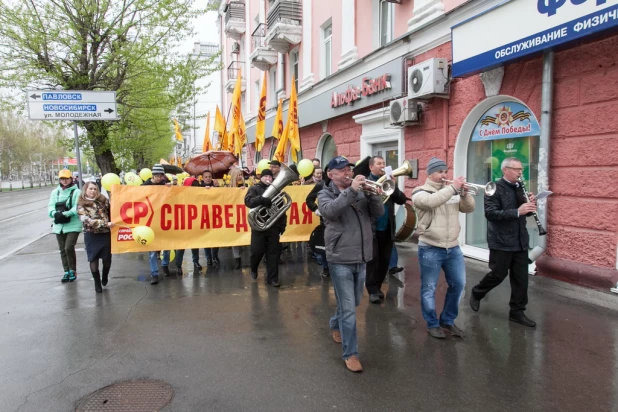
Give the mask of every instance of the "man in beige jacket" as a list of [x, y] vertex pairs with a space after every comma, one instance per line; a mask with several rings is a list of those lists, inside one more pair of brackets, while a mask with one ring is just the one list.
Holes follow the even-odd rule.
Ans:
[[[446, 329], [451, 335], [463, 338], [465, 333], [454, 324], [458, 315], [459, 303], [464, 289], [466, 276], [463, 255], [459, 246], [458, 237], [460, 232], [459, 213], [472, 213], [475, 206], [474, 198], [468, 194], [464, 187], [465, 178], [461, 177], [455, 179], [452, 184], [445, 184], [443, 180], [447, 178], [448, 168], [443, 160], [433, 157], [429, 162], [427, 168], [427, 179], [424, 185], [414, 189], [412, 199], [418, 218], [417, 230], [419, 234], [418, 256], [421, 275], [421, 303], [423, 316], [428, 325], [428, 332], [433, 338], [444, 339]], [[435, 292], [441, 268], [443, 269], [448, 286], [443, 310], [438, 320], [436, 312]]]

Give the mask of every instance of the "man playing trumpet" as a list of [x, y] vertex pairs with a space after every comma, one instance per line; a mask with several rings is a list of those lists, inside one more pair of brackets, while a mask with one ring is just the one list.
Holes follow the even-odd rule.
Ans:
[[[463, 177], [455, 178], [451, 184], [444, 184], [448, 171], [446, 161], [433, 157], [429, 162], [427, 168], [427, 179], [424, 185], [414, 189], [412, 199], [418, 217], [417, 232], [419, 233], [418, 254], [421, 276], [421, 306], [423, 316], [428, 326], [428, 332], [433, 338], [444, 339], [446, 329], [451, 335], [463, 338], [465, 333], [454, 324], [458, 314], [460, 300], [464, 290], [466, 278], [464, 258], [458, 243], [458, 237], [460, 232], [459, 213], [470, 213], [474, 211], [475, 203], [473, 196], [469, 195]], [[439, 319], [436, 314], [435, 293], [441, 268], [444, 272], [448, 286], [443, 310]]]

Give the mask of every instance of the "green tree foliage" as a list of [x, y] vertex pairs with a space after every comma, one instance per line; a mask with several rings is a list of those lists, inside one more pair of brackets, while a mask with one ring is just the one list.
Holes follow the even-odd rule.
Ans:
[[9, 112], [2, 112], [0, 116], [0, 173], [4, 179], [11, 175], [19, 176], [24, 175], [34, 175], [50, 169], [51, 162], [63, 157], [65, 152], [62, 141], [66, 138], [60, 130], [49, 127], [42, 123], [35, 123]]
[[86, 130], [85, 138], [102, 173], [118, 172], [118, 166], [137, 167], [151, 163], [170, 152], [173, 145], [170, 115], [192, 98], [194, 81], [216, 69], [212, 59], [195, 64], [190, 59], [175, 52], [180, 41], [193, 33], [193, 20], [205, 12], [192, 6], [195, 0], [0, 0], [0, 87], [22, 89], [104, 90], [117, 91], [120, 122], [100, 121], [79, 121], [81, 128]]

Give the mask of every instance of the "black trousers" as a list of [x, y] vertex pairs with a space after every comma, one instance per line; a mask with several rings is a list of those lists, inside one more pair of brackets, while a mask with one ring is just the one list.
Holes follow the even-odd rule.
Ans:
[[528, 297], [527, 293], [528, 285], [528, 251], [510, 252], [490, 249], [489, 260], [489, 267], [491, 271], [472, 289], [472, 293], [476, 299], [482, 299], [490, 291], [501, 283], [510, 273], [511, 295], [509, 306], [511, 313], [524, 311], [528, 302]]
[[266, 256], [266, 260], [267, 274], [266, 281], [271, 282], [278, 281], [278, 264], [280, 253], [280, 245], [279, 240], [280, 236], [278, 231], [269, 230], [264, 232], [252, 231], [251, 238], [251, 251], [250, 266], [252, 271], [257, 273], [258, 266], [264, 256]]
[[366, 288], [369, 294], [377, 294], [379, 291], [381, 286], [385, 279], [389, 266], [393, 246], [393, 242], [389, 231], [376, 231], [373, 243], [373, 259], [367, 263], [366, 272]]

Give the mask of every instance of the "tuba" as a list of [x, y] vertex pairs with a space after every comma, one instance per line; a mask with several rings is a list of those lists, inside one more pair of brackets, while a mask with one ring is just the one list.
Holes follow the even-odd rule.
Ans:
[[299, 179], [299, 175], [287, 166], [281, 163], [281, 170], [278, 176], [265, 191], [262, 196], [271, 200], [272, 206], [268, 208], [262, 205], [250, 210], [248, 216], [248, 222], [253, 231], [265, 231], [272, 227], [275, 222], [283, 215], [285, 214], [292, 204], [291, 197], [283, 191], [286, 186]]

